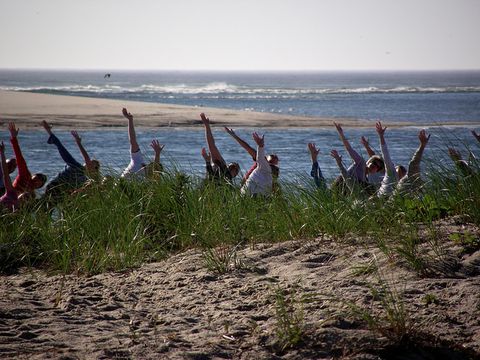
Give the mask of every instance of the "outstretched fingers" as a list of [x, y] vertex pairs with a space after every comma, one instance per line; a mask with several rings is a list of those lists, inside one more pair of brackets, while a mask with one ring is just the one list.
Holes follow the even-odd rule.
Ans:
[[156, 152], [160, 153], [163, 149], [166, 146], [161, 144], [160, 143], [158, 140], [154, 139], [153, 139], [150, 145], [153, 149]]
[[430, 134], [427, 136], [426, 132], [423, 128], [422, 130], [420, 130], [418, 137], [420, 142], [422, 145], [426, 145], [428, 142], [430, 138], [431, 134]]
[[379, 135], [383, 136], [387, 128], [388, 127], [382, 127], [382, 125], [380, 121], [376, 122], [376, 130]]
[[252, 136], [255, 142], [256, 142], [258, 146], [263, 147], [264, 145], [264, 135], [260, 136], [257, 132], [253, 132]]
[[123, 116], [129, 120], [133, 120], [133, 115], [131, 113], [130, 114], [126, 108], [123, 108], [122, 111]]
[[71, 134], [73, 137], [77, 142], [81, 142], [81, 138], [77, 131], [73, 130], [72, 129]]
[[14, 138], [18, 136], [19, 131], [18, 127], [17, 129], [14, 122], [10, 122], [8, 126], [8, 128], [10, 132], [12, 138]]

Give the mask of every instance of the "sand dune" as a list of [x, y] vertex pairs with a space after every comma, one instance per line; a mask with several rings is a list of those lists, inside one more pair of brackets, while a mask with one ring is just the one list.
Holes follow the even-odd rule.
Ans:
[[[451, 220], [438, 223], [438, 236], [445, 244], [446, 253], [456, 265], [429, 277], [420, 277], [400, 264], [395, 264], [375, 247], [369, 247], [367, 239], [346, 239], [340, 243], [329, 238], [249, 246], [240, 249], [236, 257], [240, 261], [234, 271], [221, 275], [208, 270], [200, 250], [194, 249], [171, 257], [165, 261], [118, 273], [106, 273], [90, 277], [80, 275], [50, 276], [41, 270], [25, 270], [21, 274], [0, 277], [0, 357], [38, 359], [51, 358], [74, 359], [92, 358], [111, 359], [318, 359], [322, 358], [377, 359], [379, 354], [387, 358], [394, 353], [398, 359], [448, 358], [463, 359], [480, 356], [480, 297], [480, 251], [466, 253], [448, 239], [448, 234], [467, 231], [479, 237], [480, 229], [471, 225], [460, 225]], [[382, 292], [378, 274], [386, 281], [388, 291], [398, 291], [399, 304], [405, 305], [406, 322], [417, 345], [427, 342], [431, 348], [395, 347], [393, 341], [380, 332], [369, 330], [366, 323], [349, 315], [347, 303], [353, 303], [380, 319], [386, 317], [386, 310], [375, 297], [372, 288]], [[278, 345], [278, 302], [275, 295], [279, 288], [285, 292], [288, 306], [303, 314], [299, 323], [302, 332], [301, 343], [296, 347], [281, 352]], [[360, 274], [358, 269], [376, 259], [380, 273]], [[379, 320], [379, 326], [385, 326], [385, 320]]]

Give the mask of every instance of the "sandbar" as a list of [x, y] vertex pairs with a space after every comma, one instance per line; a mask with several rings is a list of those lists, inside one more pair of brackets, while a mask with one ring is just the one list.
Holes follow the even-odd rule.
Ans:
[[[170, 104], [83, 97], [23, 92], [5, 91], [0, 91], [0, 126], [4, 127], [9, 122], [13, 121], [20, 127], [24, 129], [32, 129], [37, 127], [42, 120], [46, 120], [55, 124], [56, 128], [97, 129], [127, 126], [121, 112], [124, 106], [134, 115], [136, 126], [153, 128], [158, 127], [195, 127], [202, 124], [198, 115], [203, 112], [210, 117], [212, 126], [247, 127], [252, 128], [266, 127], [289, 128], [327, 128], [332, 126], [333, 121], [339, 122], [346, 127], [374, 127], [374, 121], [348, 118], [338, 118], [298, 116], [294, 115], [236, 110], [198, 106], [186, 106]], [[454, 125], [458, 126], [467, 125], [471, 126], [480, 124], [480, 120], [476, 123], [468, 122], [434, 123], [392, 122], [384, 121], [389, 127]]]

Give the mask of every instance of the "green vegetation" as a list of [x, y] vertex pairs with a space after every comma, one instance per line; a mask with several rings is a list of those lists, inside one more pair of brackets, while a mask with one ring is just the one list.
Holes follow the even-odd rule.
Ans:
[[[443, 261], [442, 246], [432, 229], [429, 236], [420, 238], [418, 230], [420, 226], [432, 228], [432, 222], [446, 216], [459, 216], [467, 222], [480, 224], [480, 175], [448, 177], [433, 173], [426, 183], [423, 196], [407, 197], [397, 196], [387, 201], [383, 199], [368, 199], [359, 195], [346, 196], [311, 188], [312, 179], [305, 179], [303, 184], [282, 184], [282, 193], [267, 199], [243, 197], [234, 186], [198, 185], [198, 181], [179, 173], [172, 173], [150, 182], [129, 182], [122, 180], [105, 184], [94, 185], [84, 191], [66, 198], [53, 207], [41, 200], [29, 208], [10, 214], [3, 214], [0, 218], [0, 271], [9, 273], [22, 266], [40, 267], [55, 272], [92, 274], [110, 270], [121, 270], [164, 258], [170, 254], [194, 247], [203, 250], [206, 265], [214, 271], [222, 273], [237, 266], [236, 249], [238, 244], [253, 245], [258, 242], [275, 242], [293, 239], [311, 239], [327, 234], [340, 241], [370, 242], [378, 247], [392, 260], [400, 263], [423, 275], [435, 270], [431, 263]], [[478, 240], [469, 234], [461, 234], [454, 240], [479, 248]], [[365, 263], [358, 273], [368, 273], [376, 269]], [[223, 252], [214, 248], [223, 247]]]

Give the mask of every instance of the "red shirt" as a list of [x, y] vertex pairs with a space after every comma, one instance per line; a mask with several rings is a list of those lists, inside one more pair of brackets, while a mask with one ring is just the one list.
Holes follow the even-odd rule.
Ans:
[[13, 187], [17, 192], [19, 194], [25, 192], [25, 191], [30, 192], [34, 192], [34, 185], [32, 179], [31, 173], [29, 171], [24, 158], [20, 149], [17, 138], [10, 138], [11, 142], [14, 152], [16, 159], [18, 171], [18, 175], [13, 182]]

